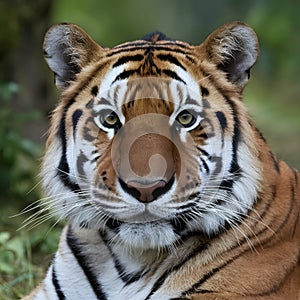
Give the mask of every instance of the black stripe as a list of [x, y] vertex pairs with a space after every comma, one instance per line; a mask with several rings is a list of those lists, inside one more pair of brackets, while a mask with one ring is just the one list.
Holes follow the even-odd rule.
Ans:
[[131, 61], [142, 61], [144, 57], [144, 56], [140, 54], [136, 54], [138, 55], [126, 56], [122, 57], [117, 60], [113, 65], [112, 67], [114, 68], [116, 67], [124, 64]]
[[[98, 102], [97, 104], [106, 105], [111, 105], [111, 101], [108, 100], [103, 97], [101, 97], [101, 98]], [[95, 116], [98, 115], [98, 111], [95, 115]]]
[[77, 124], [80, 118], [83, 113], [84, 112], [80, 109], [78, 109], [73, 113], [72, 117], [73, 129], [73, 133], [75, 136], [75, 132], [76, 130]]
[[186, 69], [177, 59], [177, 58], [170, 54], [159, 54], [158, 53], [157, 58], [163, 61], [167, 61], [180, 67], [184, 70], [186, 70]]
[[184, 83], [185, 84], [187, 83], [182, 79], [174, 72], [170, 70], [166, 69], [165, 70], [164, 68], [163, 73], [172, 78], [179, 81]]
[[270, 156], [274, 166], [274, 170], [275, 169], [277, 173], [280, 173], [280, 169], [279, 164], [277, 159], [272, 151], [269, 151]]
[[227, 120], [223, 112], [219, 111], [218, 110], [215, 114], [218, 119], [223, 132], [224, 132], [225, 128], [226, 130], [227, 124]]
[[[198, 229], [192, 230], [188, 227], [189, 223], [195, 220], [195, 213], [205, 214], [206, 212], [205, 210], [200, 208], [196, 207], [196, 205], [188, 207], [188, 205], [184, 205], [183, 207], [180, 207], [180, 213], [176, 214], [176, 216], [168, 222], [172, 225], [174, 232], [180, 236], [180, 241], [183, 243], [188, 238], [192, 236], [202, 235], [203, 237], [203, 232], [200, 232]], [[197, 193], [193, 194], [193, 195], [189, 196], [189, 200], [197, 200]]]
[[[137, 40], [139, 41], [133, 42], [128, 42], [124, 44], [118, 45], [112, 48], [111, 50], [118, 49], [134, 48], [138, 48], [139, 47], [148, 45], [147, 41]], [[111, 54], [108, 55], [111, 56]]]
[[[187, 96], [185, 100], [185, 104], [188, 105], [193, 105], [198, 106], [199, 102], [195, 99], [194, 99], [189, 96]], [[202, 111], [198, 113], [201, 117], [205, 117], [205, 113], [206, 112]]]
[[110, 253], [112, 257], [114, 264], [115, 268], [117, 271], [121, 279], [125, 284], [125, 286], [129, 285], [134, 282], [139, 280], [139, 279], [150, 271], [150, 268], [143, 270], [139, 272], [133, 273], [126, 273], [126, 271], [124, 267], [119, 260], [117, 256], [112, 250], [105, 236], [100, 231], [100, 235], [102, 239]]
[[[213, 276], [223, 268], [225, 267], [236, 259], [241, 256], [246, 252], [250, 250], [248, 249], [246, 249], [234, 257], [228, 260], [222, 264], [217, 267], [214, 268], [210, 271], [205, 274], [199, 281], [192, 285], [192, 287], [186, 291], [182, 293], [182, 296], [191, 295], [189, 294], [197, 293], [199, 289], [200, 286], [206, 281]], [[242, 245], [243, 244], [238, 243], [232, 250]], [[244, 242], [246, 241], [246, 238], [245, 237]]]
[[[124, 44], [118, 45], [112, 48], [111, 50], [120, 49], [135, 49], [140, 48], [145, 49], [143, 48], [149, 47], [149, 42], [148, 42], [144, 40], [138, 40], [134, 42], [128, 42]], [[176, 41], [169, 40], [167, 41], [160, 41], [160, 43], [158, 44], [154, 44], [154, 46], [158, 47], [165, 46], [178, 47], [184, 49], [190, 49], [190, 45], [180, 41]], [[150, 45], [153, 46], [153, 44]], [[108, 55], [111, 56], [111, 54]]]
[[91, 95], [95, 97], [97, 96], [99, 90], [98, 86], [93, 86], [93, 88], [91, 90]]
[[234, 124], [234, 128], [232, 140], [232, 146], [233, 152], [231, 164], [230, 168], [230, 172], [235, 175], [235, 179], [237, 179], [241, 172], [241, 170], [238, 164], [238, 148], [241, 138], [241, 134], [240, 130], [241, 126], [240, 125], [240, 121], [238, 117], [238, 112], [236, 106], [236, 104], [225, 95], [223, 93], [223, 96], [226, 102], [230, 107], [232, 111]]
[[189, 54], [187, 51], [178, 49], [178, 45], [176, 44], [174, 45], [170, 44], [168, 45], [170, 46], [174, 46], [174, 48], [168, 47], [165, 46], [169, 46], [166, 44], [162, 45], [164, 46], [160, 46], [154, 45], [154, 49], [157, 50], [165, 50], [165, 51], [177, 53], [185, 55], [185, 56]]
[[207, 174], [208, 172], [209, 174], [209, 168], [207, 164], [203, 158], [201, 156], [200, 159], [204, 168], [205, 168]]
[[196, 147], [201, 153], [201, 154], [205, 156], [210, 160], [212, 159], [212, 157], [207, 151], [203, 149], [198, 146]]
[[198, 138], [207, 139], [214, 136], [214, 134], [210, 133], [211, 134], [204, 133], [200, 133], [202, 134], [197, 135]]
[[217, 267], [212, 269], [212, 270], [207, 273], [196, 283], [188, 290], [181, 294], [184, 296], [197, 292], [198, 287], [199, 287], [206, 281], [230, 263], [234, 261], [237, 258], [244, 254], [247, 251], [243, 251], [243, 252], [233, 258], [229, 260]]
[[[201, 94], [203, 97], [207, 97], [209, 94], [209, 90], [205, 87], [201, 85], [200, 86]], [[203, 99], [202, 100], [203, 102]]]
[[[175, 215], [177, 216], [173, 219], [171, 219], [171, 221], [172, 223], [174, 219], [174, 222], [176, 222], [176, 218], [181, 216], [184, 212], [183, 210], [185, 210], [190, 211], [191, 209], [196, 207], [197, 205], [194, 201], [193, 202], [189, 202], [180, 206], [180, 208], [179, 206], [180, 212]], [[189, 199], [193, 199], [199, 196], [199, 192], [196, 193], [189, 196]]]
[[88, 109], [92, 109], [94, 105], [95, 99], [93, 98], [84, 106]]
[[[261, 212], [260, 212], [253, 225], [253, 228], [259, 228], [259, 226], [263, 220], [265, 216], [269, 210], [271, 206], [272, 202], [277, 196], [277, 189], [276, 185], [272, 185], [270, 188], [272, 189], [271, 194], [271, 196], [267, 198], [263, 198], [263, 199], [265, 206]], [[270, 229], [266, 226], [255, 235], [259, 235], [263, 233], [267, 230]], [[261, 198], [259, 198], [254, 202], [258, 202]]]
[[60, 286], [57, 278], [55, 268], [53, 263], [52, 268], [52, 282], [54, 286], [55, 290], [59, 300], [65, 300], [66, 298]]
[[[168, 40], [170, 41], [162, 42], [161, 41], [160, 46], [164, 46], [177, 47], [184, 49], [190, 49], [191, 47], [190, 45], [184, 42], [176, 40], [172, 41], [173, 40]], [[185, 53], [187, 53], [186, 50]]]
[[107, 296], [106, 295], [102, 289], [101, 284], [98, 282], [97, 277], [93, 272], [91, 268], [86, 259], [86, 257], [81, 251], [80, 246], [78, 242], [71, 229], [70, 227], [67, 232], [67, 236], [66, 240], [68, 245], [72, 251], [73, 254], [84, 273], [94, 292], [99, 300], [107, 300]]
[[208, 294], [215, 293], [215, 291], [211, 290], [213, 291], [209, 290], [199, 289], [198, 291], [197, 289], [197, 294]]
[[253, 125], [252, 127], [254, 127], [254, 129], [262, 140], [266, 143], [267, 143], [266, 139], [263, 134], [258, 128]]
[[221, 190], [225, 190], [225, 191], [229, 192], [230, 189], [231, 191], [234, 181], [231, 179], [223, 179], [219, 186], [220, 191]]
[[112, 83], [112, 84], [119, 80], [126, 79], [130, 77], [130, 76], [134, 74], [139, 70], [126, 70], [124, 71], [117, 76], [116, 77]]
[[183, 260], [178, 264], [168, 270], [154, 283], [153, 287], [148, 295], [144, 300], [149, 300], [154, 293], [160, 288], [171, 273], [176, 271], [180, 269], [183, 265], [193, 258], [200, 252], [204, 251], [208, 246], [209, 245], [207, 242], [206, 244], [202, 244], [197, 247]]
[[62, 150], [61, 159], [59, 164], [57, 173], [64, 185], [74, 192], [79, 192], [80, 188], [78, 184], [71, 181], [70, 180], [68, 173], [69, 174], [70, 169], [68, 164], [66, 155], [67, 147], [66, 125], [66, 116], [67, 112], [71, 105], [75, 103], [75, 99], [71, 99], [64, 108], [63, 111], [63, 115], [62, 115], [60, 124], [58, 134], [60, 138], [62, 146]]
[[[152, 44], [151, 46], [152, 50], [164, 50], [170, 52], [182, 54], [186, 55], [190, 54], [184, 50], [178, 49], [178, 45], [176, 44], [164, 44], [167, 46], [154, 45]], [[148, 43], [147, 43], [143, 45], [145, 46], [140, 46], [134, 47], [136, 46], [131, 47], [129, 46], [125, 48], [118, 49], [115, 51], [114, 51], [107, 55], [108, 57], [112, 56], [116, 54], [119, 54], [123, 52], [127, 52], [141, 50], [146, 50], [150, 47]], [[174, 48], [168, 47], [169, 45], [171, 46], [175, 46]]]
[[[291, 187], [287, 189], [292, 191], [289, 199], [290, 201], [290, 206], [288, 211], [286, 215], [282, 221], [277, 227], [278, 228], [272, 230], [272, 235], [270, 236], [260, 243], [262, 245], [266, 245], [266, 244], [274, 239], [274, 236], [278, 236], [280, 231], [282, 230], [287, 223], [293, 211], [294, 205], [296, 204], [293, 184], [291, 182]], [[271, 203], [277, 196], [277, 188], [278, 187], [274, 186], [275, 190], [273, 192], [270, 203], [261, 216], [259, 216], [257, 223], [260, 222], [261, 224], [261, 221], [266, 214], [267, 210], [271, 209], [272, 211]], [[262, 234], [270, 228], [266, 226], [256, 234], [255, 235], [255, 239], [256, 239]]]

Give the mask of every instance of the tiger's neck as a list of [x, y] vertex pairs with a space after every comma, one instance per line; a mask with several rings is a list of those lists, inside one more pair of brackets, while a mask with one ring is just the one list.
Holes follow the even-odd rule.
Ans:
[[[264, 139], [260, 137], [258, 145], [259, 149], [259, 159], [261, 162], [261, 187], [258, 194], [258, 198], [252, 210], [249, 215], [248, 224], [256, 235], [258, 236], [261, 244], [265, 238], [264, 235], [278, 237], [269, 240], [275, 242], [281, 239], [295, 239], [296, 236], [292, 234], [299, 225], [300, 197], [300, 173], [295, 169], [289, 167], [287, 163], [278, 159], [272, 152]], [[300, 241], [300, 232], [297, 237]], [[253, 220], [249, 222], [252, 217]]]
[[[274, 287], [280, 284], [283, 288], [290, 285], [293, 289], [284, 289], [291, 292], [293, 296], [299, 281], [300, 270], [298, 265], [300, 250], [300, 227], [299, 222], [300, 198], [299, 173], [291, 169], [283, 161], [277, 161], [269, 151], [261, 152], [262, 166], [262, 177], [264, 181], [257, 201], [247, 217], [239, 224], [221, 232], [213, 237], [205, 237], [201, 235], [193, 235], [171, 249], [153, 249], [145, 250], [129, 248], [113, 240], [109, 240], [106, 235], [98, 230], [86, 229], [75, 229], [68, 225], [63, 233], [58, 253], [64, 260], [71, 251], [87, 274], [92, 274], [101, 279], [102, 286], [107, 288], [113, 299], [121, 299], [113, 297], [126, 297], [132, 293], [139, 295], [140, 299], [146, 299], [150, 295], [157, 295], [158, 299], [167, 299], [195, 293], [209, 291], [210, 295], [223, 295], [229, 293], [231, 299], [240, 294], [241, 269], [244, 277], [248, 280], [242, 284], [249, 294], [260, 295], [271, 292]], [[209, 299], [200, 295], [194, 299]], [[219, 281], [220, 276], [228, 280]], [[283, 298], [277, 299], [284, 299], [290, 294], [284, 294]], [[274, 163], [270, 169], [270, 161]], [[172, 295], [168, 295], [168, 291], [172, 291]]]

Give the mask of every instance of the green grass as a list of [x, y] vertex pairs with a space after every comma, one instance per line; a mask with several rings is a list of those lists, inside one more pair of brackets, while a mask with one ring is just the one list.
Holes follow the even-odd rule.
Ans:
[[57, 248], [58, 240], [61, 229], [61, 225], [49, 230], [53, 225], [50, 221], [31, 230], [26, 229], [18, 230], [17, 232], [17, 227], [23, 225], [20, 217], [10, 218], [12, 224], [8, 227], [2, 229], [0, 235], [0, 300], [10, 300], [17, 299], [29, 293], [43, 278], [51, 260]]

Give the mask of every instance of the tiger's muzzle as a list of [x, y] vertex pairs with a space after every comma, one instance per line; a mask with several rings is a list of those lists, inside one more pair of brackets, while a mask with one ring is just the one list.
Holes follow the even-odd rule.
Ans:
[[158, 114], [146, 114], [137, 117], [131, 120], [117, 133], [112, 150], [112, 159], [120, 185], [124, 191], [135, 198], [140, 202], [147, 203], [154, 201], [160, 196], [168, 192], [172, 186], [176, 177], [180, 172], [180, 159], [178, 149], [173, 140], [173, 134], [167, 116]]

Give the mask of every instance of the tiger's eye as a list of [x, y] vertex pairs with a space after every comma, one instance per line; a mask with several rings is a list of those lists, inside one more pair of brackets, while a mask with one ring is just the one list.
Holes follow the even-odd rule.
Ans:
[[189, 112], [185, 110], [178, 115], [176, 119], [182, 126], [187, 127], [192, 126], [195, 122], [196, 120], [194, 116]]
[[115, 125], [118, 121], [118, 118], [116, 114], [112, 112], [112, 113], [109, 114], [105, 116], [104, 121], [107, 124], [111, 126]]
[[111, 111], [107, 111], [107, 112], [100, 117], [100, 118], [102, 125], [108, 128], [112, 128], [117, 127], [120, 123], [119, 117], [118, 116], [115, 112]]

